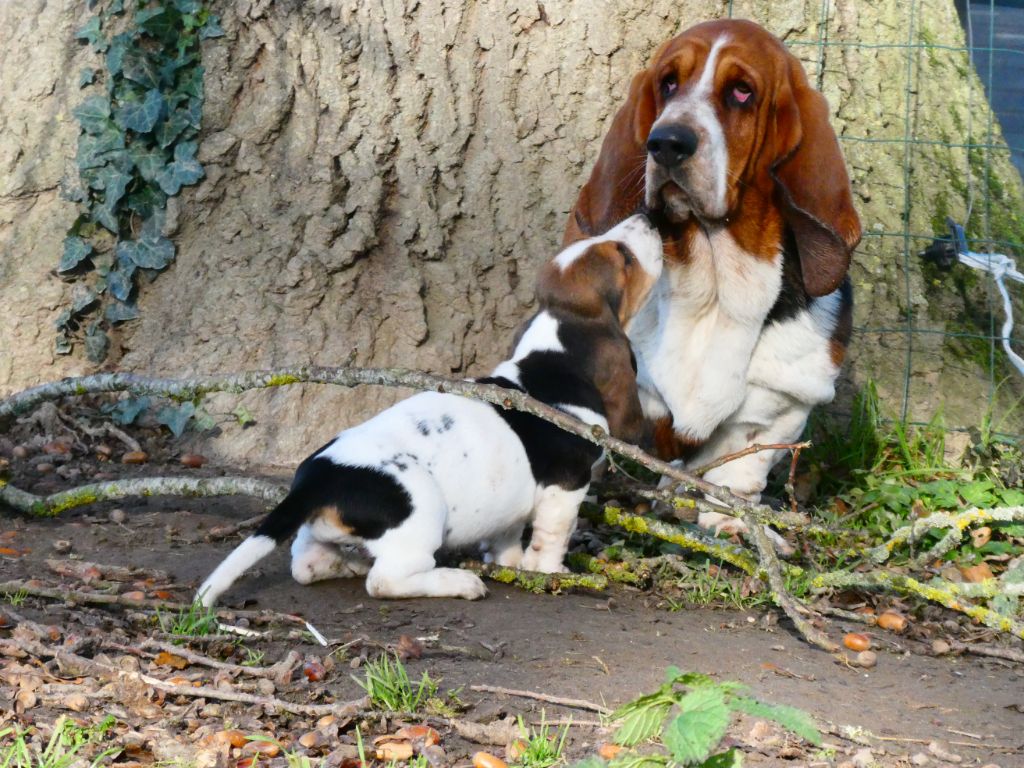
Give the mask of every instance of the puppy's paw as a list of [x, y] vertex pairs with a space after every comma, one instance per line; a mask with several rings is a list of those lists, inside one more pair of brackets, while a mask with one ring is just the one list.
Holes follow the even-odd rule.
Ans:
[[[749, 533], [749, 528], [743, 520], [732, 516], [719, 513], [707, 512], [700, 512], [697, 523], [701, 528], [712, 531], [716, 535], [725, 533], [731, 536]], [[795, 552], [794, 547], [779, 534], [768, 526], [764, 526], [764, 530], [777, 552], [781, 555], [787, 557]]]
[[543, 550], [538, 551], [530, 547], [525, 552], [519, 567], [524, 570], [545, 573], [556, 573], [567, 572], [568, 568], [563, 564], [564, 553], [553, 554]]
[[477, 600], [485, 597], [488, 592], [487, 588], [481, 578], [475, 574], [468, 571], [453, 569], [452, 573], [445, 578], [449, 583], [445, 585], [453, 590], [449, 594], [454, 597], [458, 597], [469, 600]]

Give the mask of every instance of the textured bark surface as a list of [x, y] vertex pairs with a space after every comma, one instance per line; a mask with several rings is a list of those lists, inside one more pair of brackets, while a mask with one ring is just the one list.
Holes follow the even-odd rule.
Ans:
[[[505, 355], [516, 328], [531, 309], [535, 268], [554, 253], [568, 211], [595, 158], [604, 132], [634, 73], [659, 43], [696, 21], [728, 14], [727, 3], [619, 0], [604, 2], [344, 2], [281, 0], [218, 4], [227, 37], [204, 44], [207, 99], [200, 155], [208, 176], [173, 203], [178, 260], [140, 295], [141, 318], [120, 331], [108, 366], [164, 376], [313, 363], [396, 366], [480, 375]], [[975, 280], [960, 294], [948, 278], [932, 286], [914, 255], [903, 272], [903, 238], [882, 235], [903, 232], [904, 178], [910, 179], [910, 231], [928, 234], [947, 212], [963, 219], [971, 168], [974, 233], [985, 233], [985, 154], [991, 154], [991, 236], [1022, 241], [1020, 181], [1003, 152], [914, 143], [906, 157], [902, 143], [908, 111], [913, 137], [939, 142], [987, 141], [987, 104], [961, 50], [905, 48], [908, 41], [963, 47], [963, 37], [950, 0], [922, 0], [912, 7], [899, 2], [831, 4], [824, 19], [820, 0], [735, 3], [733, 15], [754, 18], [788, 41], [830, 97], [867, 232], [853, 271], [858, 291], [858, 327], [903, 328], [908, 305], [918, 328], [989, 333], [986, 283]], [[52, 274], [74, 206], [59, 198], [59, 182], [72, 166], [78, 130], [70, 111], [85, 95], [77, 88], [78, 70], [97, 63], [72, 37], [88, 13], [78, 1], [0, 3], [0, 282], [0, 393], [91, 368], [82, 355], [54, 356], [52, 322], [70, 290]], [[260, 423], [248, 431], [229, 426], [206, 449], [253, 462], [292, 464], [320, 441], [396, 397], [393, 391], [308, 386], [241, 397]], [[912, 417], [928, 417], [944, 398], [949, 424], [976, 424], [988, 400], [987, 343], [929, 333], [914, 336], [910, 397]], [[908, 352], [902, 333], [857, 333], [848, 377], [854, 385], [876, 377], [884, 399], [899, 412]], [[231, 411], [239, 398], [217, 395], [209, 409]], [[999, 390], [1006, 402], [1020, 387], [1019, 377]], [[847, 47], [844, 40], [884, 47]], [[914, 253], [928, 243], [912, 239]]]

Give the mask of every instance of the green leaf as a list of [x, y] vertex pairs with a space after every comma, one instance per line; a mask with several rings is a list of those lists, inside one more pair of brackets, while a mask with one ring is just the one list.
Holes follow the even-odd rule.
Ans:
[[147, 181], [155, 181], [159, 172], [163, 170], [167, 163], [167, 155], [160, 148], [143, 146], [137, 142], [128, 148], [128, 154], [133, 164], [138, 170], [143, 179]]
[[55, 346], [54, 350], [55, 354], [62, 355], [70, 354], [72, 350], [72, 344], [69, 338], [65, 332], [61, 331], [55, 336]]
[[742, 768], [743, 764], [743, 754], [734, 748], [726, 752], [711, 756], [706, 760], [700, 764], [701, 768]]
[[225, 32], [221, 26], [219, 16], [211, 14], [200, 31], [200, 39], [207, 39], [216, 38], [224, 36]]
[[122, 71], [126, 78], [149, 89], [159, 87], [159, 79], [156, 67], [144, 52], [135, 49], [124, 52]]
[[91, 135], [101, 135], [111, 127], [110, 119], [111, 113], [111, 107], [109, 97], [97, 95], [86, 99], [72, 111], [83, 131]]
[[687, 765], [705, 760], [725, 735], [729, 722], [729, 712], [723, 691], [718, 688], [709, 687], [698, 689], [686, 694], [677, 703], [682, 712], [668, 724], [663, 733], [663, 742], [677, 762]]
[[181, 14], [194, 14], [202, 10], [202, 3], [198, 0], [174, 0], [174, 6]]
[[156, 5], [154, 7], [137, 12], [135, 18], [135, 23], [153, 37], [162, 40], [169, 40], [177, 35], [181, 18], [180, 13], [172, 7]]
[[133, 130], [138, 133], [148, 133], [153, 129], [163, 112], [165, 103], [162, 95], [158, 89], [150, 89], [141, 101], [127, 102], [118, 107], [114, 114], [115, 120], [121, 128]]
[[196, 408], [194, 404], [189, 401], [178, 406], [168, 405], [161, 409], [155, 416], [156, 420], [169, 428], [175, 437], [179, 437], [184, 431], [189, 421], [196, 412]]
[[128, 259], [138, 267], [153, 269], [163, 269], [174, 259], [174, 247], [170, 240], [162, 237], [156, 240], [144, 239], [129, 241], [122, 241], [118, 243], [117, 250], [118, 259]]
[[79, 74], [78, 87], [82, 88], [91, 84], [95, 81], [96, 72], [93, 68], [86, 67], [81, 70]]
[[139, 415], [149, 407], [151, 402], [149, 396], [143, 396], [139, 397], [131, 397], [118, 401], [116, 404], [103, 406], [104, 412], [110, 415], [111, 419], [116, 423], [122, 425], [130, 425], [137, 419]]
[[96, 292], [86, 285], [82, 283], [78, 283], [75, 287], [72, 294], [71, 314], [76, 315], [81, 313], [96, 301], [97, 297]]
[[111, 40], [109, 49], [106, 54], [106, 68], [109, 75], [112, 78], [122, 74], [125, 55], [133, 38], [132, 34], [124, 32], [114, 36]]
[[158, 175], [157, 180], [162, 190], [169, 195], [177, 195], [181, 187], [196, 183], [204, 174], [201, 164], [195, 158], [196, 146], [195, 142], [183, 142], [175, 145], [174, 156], [174, 161], [170, 164]]
[[231, 413], [236, 419], [239, 425], [244, 429], [256, 423], [256, 421], [249, 410], [243, 405], [238, 405]]
[[130, 261], [121, 261], [119, 258], [119, 263], [117, 267], [110, 271], [107, 277], [109, 291], [116, 299], [123, 302], [128, 300], [134, 286], [133, 276], [137, 265]]
[[649, 739], [658, 733], [671, 707], [671, 702], [662, 700], [658, 703], [639, 707], [626, 713], [621, 724], [615, 733], [613, 739], [615, 743], [627, 746], [633, 746]]
[[77, 164], [80, 171], [97, 168], [115, 159], [111, 154], [124, 149], [124, 135], [111, 123], [107, 129], [96, 135], [83, 134], [79, 138], [76, 159]]
[[570, 768], [607, 768], [607, 762], [597, 756], [590, 756], [571, 765]]
[[76, 236], [68, 236], [64, 241], [63, 254], [58, 267], [58, 272], [65, 272], [73, 269], [79, 265], [82, 261], [88, 257], [93, 250], [93, 246], [81, 238]]
[[139, 315], [137, 307], [133, 304], [124, 303], [119, 301], [116, 301], [107, 305], [105, 312], [105, 318], [110, 322], [115, 324], [131, 320], [137, 319]]
[[166, 206], [167, 197], [157, 186], [145, 185], [138, 190], [129, 194], [125, 200], [125, 207], [147, 220], [153, 216], [156, 211], [161, 210]]
[[112, 210], [124, 195], [126, 188], [132, 180], [131, 176], [122, 172], [112, 165], [106, 165], [97, 172], [95, 181], [90, 186], [104, 190], [105, 194], [104, 202]]
[[809, 714], [797, 708], [785, 705], [772, 705], [747, 697], [736, 696], [730, 700], [729, 705], [734, 709], [756, 717], [771, 720], [811, 743], [816, 745], [820, 743], [821, 738], [813, 719]]
[[97, 16], [92, 16], [89, 21], [76, 32], [75, 39], [88, 42], [96, 52], [102, 52], [106, 50], [107, 44], [101, 29], [101, 19]]
[[120, 227], [116, 213], [113, 208], [105, 202], [94, 204], [90, 211], [93, 220], [101, 225], [113, 234], [119, 234]]
[[106, 333], [102, 330], [98, 321], [91, 324], [88, 329], [84, 338], [86, 353], [89, 360], [94, 363], [99, 364], [105, 360], [109, 349], [109, 339]]
[[163, 121], [155, 128], [154, 135], [157, 142], [161, 148], [166, 148], [175, 141], [182, 132], [191, 125], [191, 117], [189, 111], [182, 109], [176, 109]]

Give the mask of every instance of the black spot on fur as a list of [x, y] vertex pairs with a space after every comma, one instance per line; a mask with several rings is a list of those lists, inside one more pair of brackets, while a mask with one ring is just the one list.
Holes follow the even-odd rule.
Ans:
[[430, 430], [429, 426], [425, 420], [421, 420], [416, 423], [416, 427], [419, 432], [422, 436], [430, 436]]
[[412, 511], [412, 501], [406, 489], [391, 475], [374, 468], [339, 465], [328, 459], [315, 456], [306, 459], [299, 467], [288, 495], [267, 517], [255, 533], [270, 536], [280, 543], [288, 538], [317, 510], [327, 507], [335, 507], [340, 511], [342, 522], [352, 529], [354, 535], [367, 539], [376, 539], [408, 518]]
[[807, 309], [811, 299], [804, 287], [800, 262], [797, 252], [795, 241], [791, 233], [787, 237], [783, 253], [783, 265], [781, 289], [776, 301], [766, 319], [765, 324], [776, 322], [784, 322], [795, 317], [798, 313]]
[[444, 414], [441, 418], [441, 426], [438, 431], [441, 432], [446, 432], [450, 430], [454, 425], [454, 420], [449, 414]]

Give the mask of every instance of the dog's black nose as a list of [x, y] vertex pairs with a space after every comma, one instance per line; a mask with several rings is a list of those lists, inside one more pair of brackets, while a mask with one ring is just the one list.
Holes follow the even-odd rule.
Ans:
[[684, 125], [666, 125], [654, 129], [650, 134], [647, 143], [647, 150], [658, 164], [664, 167], [670, 167], [691, 156], [695, 153], [698, 145], [698, 137], [694, 130]]

